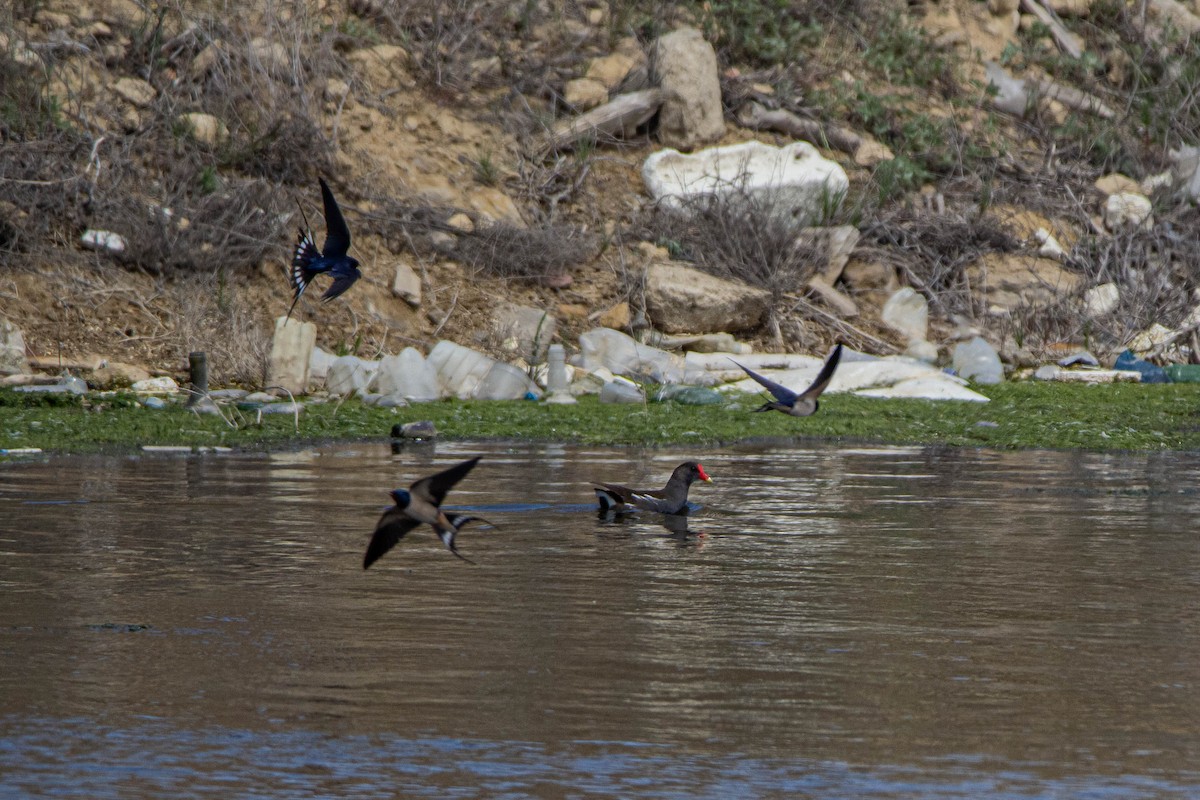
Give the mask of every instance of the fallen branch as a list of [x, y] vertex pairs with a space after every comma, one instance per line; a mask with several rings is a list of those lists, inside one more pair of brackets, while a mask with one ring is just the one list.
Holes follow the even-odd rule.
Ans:
[[760, 104], [752, 101], [743, 105], [737, 115], [739, 124], [748, 128], [773, 130], [787, 135], [854, 155], [864, 142], [863, 138], [850, 130], [834, 124], [823, 124], [814, 120], [805, 119], [791, 112], [782, 109], [768, 110]]
[[1051, 12], [1037, 0], [1020, 0], [1020, 5], [1022, 9], [1032, 14], [1041, 22], [1049, 28], [1052, 35], [1061, 50], [1074, 58], [1081, 58], [1083, 51], [1082, 39], [1065, 28], [1055, 15]]
[[663, 101], [661, 90], [655, 88], [617, 96], [609, 102], [577, 117], [560, 122], [551, 129], [544, 147], [548, 151], [573, 147], [577, 141], [586, 137], [599, 138], [603, 136], [621, 138], [633, 134], [639, 126], [647, 122], [657, 112]]

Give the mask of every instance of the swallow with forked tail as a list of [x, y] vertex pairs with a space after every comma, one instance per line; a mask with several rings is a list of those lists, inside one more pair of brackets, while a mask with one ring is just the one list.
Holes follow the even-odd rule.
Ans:
[[740, 368], [761, 385], [767, 389], [774, 398], [754, 411], [759, 412], [774, 410], [797, 417], [807, 417], [817, 412], [819, 406], [818, 399], [830, 382], [838, 365], [844, 347], [839, 343], [835, 347], [825, 362], [817, 376], [810, 386], [801, 393], [796, 393], [773, 381], [734, 361]]
[[361, 277], [358, 261], [348, 255], [351, 239], [348, 228], [334, 196], [323, 178], [319, 178], [323, 201], [327, 232], [323, 248], [318, 250], [311, 230], [305, 217], [305, 228], [300, 231], [288, 278], [295, 296], [287, 315], [288, 320], [297, 302], [317, 275], [327, 274], [334, 280], [322, 296], [322, 301], [327, 302], [343, 294]]
[[457, 514], [447, 514], [440, 507], [448, 491], [474, 468], [480, 457], [476, 457], [436, 474], [416, 481], [407, 490], [398, 489], [391, 492], [395, 505], [385, 511], [378, 522], [365, 554], [363, 568], [367, 569], [393, 547], [410, 531], [423, 523], [431, 525], [447, 548], [456, 556], [470, 563], [474, 563], [458, 552], [455, 539], [461, 528], [472, 520], [496, 527], [483, 518]]

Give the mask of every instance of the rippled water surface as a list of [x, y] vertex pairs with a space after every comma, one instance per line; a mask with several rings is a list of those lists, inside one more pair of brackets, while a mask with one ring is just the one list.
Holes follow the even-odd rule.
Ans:
[[[872, 798], [1200, 798], [1200, 456], [744, 445], [703, 455], [714, 484], [694, 486], [691, 517], [603, 520], [592, 509], [589, 479], [656, 486], [692, 452], [456, 443], [391, 452], [386, 445], [339, 446], [280, 454], [61, 458], [0, 465], [0, 797], [685, 798], [769, 797]], [[478, 566], [456, 560], [427, 529], [415, 531], [367, 573], [360, 566], [366, 542], [390, 490], [477, 453], [485, 457], [446, 503], [492, 519], [499, 529], [467, 528], [459, 546]]]

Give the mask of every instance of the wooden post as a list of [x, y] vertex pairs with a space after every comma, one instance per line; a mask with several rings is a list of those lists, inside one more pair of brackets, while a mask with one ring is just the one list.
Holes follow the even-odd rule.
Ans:
[[191, 352], [189, 356], [189, 395], [187, 403], [188, 408], [194, 405], [208, 394], [208, 379], [207, 360], [205, 352]]

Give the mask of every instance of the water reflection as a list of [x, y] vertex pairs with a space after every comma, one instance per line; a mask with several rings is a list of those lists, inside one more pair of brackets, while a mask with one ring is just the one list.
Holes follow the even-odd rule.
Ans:
[[[1200, 665], [1200, 457], [1177, 454], [1012, 453], [914, 448], [737, 446], [703, 456], [713, 478], [686, 515], [597, 515], [589, 484], [604, 474], [651, 486], [692, 452], [508, 444], [421, 443], [407, 446], [342, 445], [283, 454], [70, 458], [0, 465], [0, 796], [397, 796], [851, 796], [862, 797], [1195, 796], [1200, 793]], [[360, 569], [363, 550], [391, 489], [482, 452], [485, 459], [450, 498], [453, 508], [485, 515], [500, 529], [469, 527], [461, 540], [475, 567], [451, 558], [432, 534], [413, 535], [368, 573]]]

